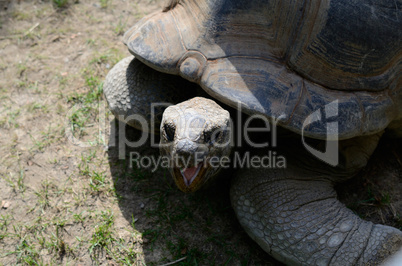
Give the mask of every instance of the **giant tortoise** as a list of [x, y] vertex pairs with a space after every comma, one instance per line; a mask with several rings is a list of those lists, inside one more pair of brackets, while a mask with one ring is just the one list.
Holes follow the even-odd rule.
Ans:
[[[122, 60], [108, 74], [104, 88], [104, 93], [112, 112], [119, 118], [136, 127], [144, 120], [148, 126], [151, 118], [150, 102], [165, 102], [178, 103], [197, 90], [192, 84], [196, 83], [213, 99], [250, 116], [264, 117], [284, 130], [278, 130], [277, 152], [282, 152], [287, 161], [286, 167], [274, 169], [257, 168], [238, 169], [231, 188], [231, 202], [239, 221], [246, 231], [265, 251], [286, 264], [307, 265], [362, 265], [379, 264], [402, 248], [402, 232], [395, 228], [364, 221], [337, 200], [334, 184], [349, 179], [364, 167], [382, 135], [402, 137], [402, 0], [310, 0], [173, 0], [164, 10], [148, 15], [126, 32], [124, 42], [133, 56]], [[229, 113], [209, 99], [196, 98], [166, 109], [163, 119], [155, 120], [161, 136], [162, 154], [172, 156], [177, 155], [192, 158], [199, 153], [204, 163], [187, 165], [173, 164], [171, 172], [179, 188], [187, 193], [196, 190], [219, 172], [208, 161], [214, 156], [223, 157], [231, 153], [226, 142], [230, 131]], [[142, 123], [142, 130], [151, 130]], [[131, 115], [135, 116], [134, 122], [127, 118]]]

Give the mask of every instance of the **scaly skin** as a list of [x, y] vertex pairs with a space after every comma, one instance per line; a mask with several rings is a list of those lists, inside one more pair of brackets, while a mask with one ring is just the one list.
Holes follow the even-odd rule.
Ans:
[[[152, 112], [151, 113], [152, 103], [162, 103], [162, 106], [156, 106], [154, 114], [154, 130], [158, 133], [163, 111], [167, 106], [166, 104], [175, 104], [183, 101], [195, 96], [198, 86], [179, 77], [161, 73], [146, 66], [132, 56], [123, 59], [112, 68], [106, 77], [104, 85], [104, 94], [110, 109], [113, 114], [118, 119], [137, 129], [149, 132], [151, 129], [150, 125]], [[144, 118], [149, 127], [144, 129], [138, 120]]]
[[[333, 188], [334, 183], [348, 179], [364, 166], [377, 144], [380, 135], [363, 137], [340, 142], [341, 167], [332, 168], [310, 158], [305, 152], [300, 152], [292, 144], [286, 169], [244, 169], [239, 172], [232, 185], [231, 192], [231, 201], [240, 222], [250, 236], [266, 251], [279, 260], [287, 264], [308, 265], [376, 265], [402, 247], [402, 233], [394, 228], [381, 225], [375, 225], [359, 218], [336, 199], [336, 194]], [[113, 113], [118, 119], [125, 120], [128, 116], [138, 114], [150, 119], [149, 107], [152, 102], [179, 102], [181, 98], [189, 99], [178, 91], [195, 92], [188, 83], [183, 84], [179, 78], [154, 71], [130, 57], [122, 60], [108, 73], [104, 88], [105, 96]], [[134, 127], [139, 125], [127, 121]]]
[[290, 265], [378, 265], [388, 257], [402, 248], [402, 232], [392, 227], [376, 224], [362, 220], [338, 201], [333, 186], [336, 182], [343, 181], [353, 176], [367, 163], [368, 159], [376, 147], [381, 134], [341, 141], [339, 146], [341, 161], [339, 166], [335, 168], [328, 166], [309, 155], [295, 139], [287, 139], [285, 144], [279, 145], [287, 160], [287, 169], [245, 169], [239, 172], [232, 185], [231, 192], [231, 202], [241, 224], [249, 235], [266, 251], [279, 260]]
[[378, 225], [362, 220], [337, 200], [335, 192], [330, 181], [326, 180], [324, 176], [310, 175], [308, 180], [298, 180], [307, 177], [308, 173], [302, 173], [300, 168], [289, 168], [284, 170], [273, 170], [268, 173], [263, 169], [248, 169], [241, 172], [233, 183], [231, 190], [231, 199], [233, 207], [241, 224], [249, 235], [267, 252], [282, 262], [292, 265], [365, 265], [369, 264], [376, 265], [383, 261], [386, 257], [398, 250], [402, 244], [402, 233], [398, 230], [388, 226]]

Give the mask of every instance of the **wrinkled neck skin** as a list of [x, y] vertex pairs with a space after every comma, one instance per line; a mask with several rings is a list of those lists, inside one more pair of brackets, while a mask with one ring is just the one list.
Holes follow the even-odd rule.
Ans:
[[297, 175], [297, 179], [302, 179], [311, 180], [311, 174], [315, 172], [315, 180], [322, 178], [322, 180], [327, 180], [333, 183], [342, 182], [354, 176], [365, 166], [376, 147], [383, 132], [372, 135], [357, 137], [345, 140], [340, 140], [337, 145], [338, 161], [337, 166], [332, 166], [320, 158], [315, 156], [307, 150], [306, 145], [322, 153], [326, 151], [331, 144], [321, 140], [310, 140], [303, 143], [301, 136], [291, 133], [289, 137], [279, 138], [278, 149], [283, 153], [286, 158], [288, 167], [297, 167], [301, 172]]

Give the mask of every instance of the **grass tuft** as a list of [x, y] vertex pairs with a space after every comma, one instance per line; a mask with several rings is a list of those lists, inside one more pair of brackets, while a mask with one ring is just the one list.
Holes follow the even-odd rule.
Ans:
[[58, 8], [66, 8], [69, 4], [69, 0], [52, 0], [54, 5]]

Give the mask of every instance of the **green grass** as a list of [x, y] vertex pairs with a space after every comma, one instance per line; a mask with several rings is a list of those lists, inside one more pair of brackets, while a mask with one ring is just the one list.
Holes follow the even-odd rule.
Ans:
[[17, 241], [13, 250], [11, 247], [3, 254], [0, 253], [0, 256], [16, 255], [17, 263], [32, 265], [43, 265], [42, 257], [43, 258], [41, 251], [46, 250], [52, 254], [56, 254], [55, 258], [61, 257], [68, 254], [72, 256], [72, 249], [63, 241], [61, 231], [62, 231], [66, 221], [55, 217], [53, 220], [48, 220], [44, 219], [40, 216], [30, 223], [20, 224], [13, 225], [13, 233], [9, 233], [6, 237], [18, 240]]
[[103, 173], [99, 173], [94, 171], [90, 174], [89, 184], [90, 190], [91, 190], [96, 193], [100, 193], [103, 191], [107, 190], [107, 188], [108, 182], [106, 177]]
[[[0, 210], [0, 263], [30, 265], [66, 265], [111, 263], [119, 265], [145, 264], [142, 246], [142, 233], [134, 228], [135, 222], [125, 224], [121, 211], [115, 215], [119, 202], [126, 200], [117, 194], [114, 181], [108, 162], [108, 156], [100, 146], [83, 149], [72, 144], [65, 138], [64, 123], [67, 115], [67, 129], [71, 128], [76, 136], [104, 145], [105, 141], [91, 137], [98, 136], [99, 105], [103, 103], [103, 81], [106, 74], [127, 52], [124, 46], [111, 45], [110, 39], [123, 32], [127, 26], [128, 16], [103, 22], [103, 14], [111, 14], [112, 1], [96, 0], [76, 7], [73, 0], [52, 0], [33, 3], [23, 2], [15, 6], [15, 13], [5, 14], [10, 21], [10, 30], [7, 34], [23, 36], [13, 42], [20, 49], [22, 57], [17, 60], [0, 59], [0, 69], [9, 70], [16, 75], [2, 80], [0, 86], [0, 124], [5, 144], [0, 149], [4, 158], [0, 158], [0, 185], [5, 191], [4, 199], [11, 203], [10, 208]], [[130, 185], [139, 191], [151, 175], [138, 171], [128, 178], [139, 181]], [[78, 50], [69, 51], [66, 47], [81, 47], [85, 47], [85, 52], [67, 62], [63, 59], [78, 54]], [[10, 46], [9, 40], [0, 40], [1, 49]], [[41, 23], [30, 34], [23, 35], [37, 23]], [[66, 115], [73, 106], [81, 107]], [[109, 30], [103, 38], [104, 31], [103, 26]], [[96, 8], [93, 4], [100, 4], [102, 9]], [[13, 101], [17, 95], [21, 101]], [[88, 29], [95, 26], [95, 32]], [[84, 257], [87, 261], [79, 262]], [[126, 227], [120, 228], [122, 222]]]
[[96, 156], [97, 155], [96, 150], [90, 150], [89, 153], [85, 153], [87, 152], [81, 154], [81, 161], [78, 166], [79, 174], [83, 176], [89, 177], [91, 172], [90, 167], [91, 164], [93, 160]]
[[35, 194], [38, 198], [38, 203], [41, 210], [42, 211], [46, 209], [48, 207], [50, 207], [50, 194], [55, 192], [53, 191], [58, 188], [48, 180], [46, 180], [41, 183], [41, 187], [37, 192], [36, 190]]
[[18, 63], [17, 67], [18, 73], [16, 74], [20, 77], [22, 77], [28, 68], [25, 62], [20, 62], [21, 63]]
[[108, 247], [117, 240], [113, 237], [112, 227], [114, 223], [114, 215], [110, 212], [103, 212], [103, 210], [99, 216], [98, 214], [98, 222], [95, 228], [90, 241], [89, 242], [90, 244], [89, 251], [92, 256], [97, 257], [99, 253], [103, 248], [110, 252], [108, 249]]
[[[94, 56], [90, 61], [90, 66], [84, 70], [89, 71], [93, 71], [97, 69], [97, 65], [105, 64], [109, 64], [111, 67], [113, 66], [120, 61], [123, 57], [122, 53], [118, 50], [114, 48], [109, 49], [103, 53], [99, 53], [94, 55]], [[119, 25], [123, 26], [125, 24], [124, 23], [119, 22], [118, 26]]]
[[69, 246], [63, 239], [61, 231], [63, 230], [65, 225], [66, 225], [66, 220], [57, 220], [53, 222], [57, 231], [54, 233], [52, 232], [49, 240], [47, 243], [47, 249], [59, 255], [59, 257], [62, 257], [66, 255], [73, 255], [73, 250]]
[[29, 112], [33, 112], [39, 110], [44, 113], [48, 113], [48, 106], [45, 105], [40, 103], [34, 102], [29, 104], [26, 107], [28, 111]]
[[8, 112], [2, 117], [0, 117], [0, 127], [7, 128], [19, 128], [20, 126], [17, 120], [20, 117], [21, 111], [20, 109], [15, 109], [17, 110], [12, 110]]
[[94, 39], [87, 39], [86, 44], [87, 42], [88, 46], [92, 47], [96, 46], [96, 40]]
[[27, 87], [28, 90], [33, 92], [34, 93], [39, 94], [43, 92], [45, 92], [40, 90], [38, 85], [38, 81], [34, 81], [36, 82], [31, 82]]
[[123, 35], [127, 29], [127, 23], [122, 21], [122, 19], [120, 18], [117, 24], [114, 29], [114, 32], [118, 35]]
[[31, 133], [28, 133], [28, 134], [32, 141], [34, 145], [35, 146], [31, 149], [35, 151], [43, 152], [45, 148], [61, 140], [64, 136], [64, 130], [65, 129], [60, 126], [52, 127], [52, 126], [50, 123], [46, 131], [44, 131], [40, 132], [40, 136], [35, 138]]
[[8, 231], [8, 227], [10, 224], [12, 220], [12, 216], [8, 214], [6, 215], [0, 215], [0, 240], [1, 240], [8, 236], [9, 232]]
[[15, 251], [13, 251], [7, 254], [16, 254], [17, 260], [18, 263], [22, 263], [30, 265], [38, 265], [42, 264], [40, 259], [40, 255], [33, 242], [29, 237], [25, 238], [24, 236], [24, 238], [20, 240], [19, 244], [16, 245]]
[[14, 192], [18, 192], [21, 193], [25, 192], [26, 188], [24, 181], [25, 173], [24, 175], [24, 170], [20, 168], [18, 174], [16, 174], [11, 172], [8, 174], [3, 175], [5, 176], [0, 176], [0, 177], [6, 181], [8, 185], [12, 188]]
[[101, 8], [105, 8], [104, 9], [108, 7], [110, 3], [110, 0], [99, 0]]
[[390, 194], [387, 192], [383, 192], [373, 188], [372, 186], [368, 186], [367, 189], [367, 195], [366, 199], [360, 201], [356, 204], [371, 204], [380, 208], [388, 205], [391, 201]]
[[68, 6], [69, 2], [69, 0], [52, 0], [54, 4], [57, 8], [64, 8]]
[[67, 101], [71, 103], [75, 103], [75, 108], [71, 109], [68, 118], [72, 133], [79, 138], [83, 136], [88, 135], [88, 128], [97, 123], [99, 118], [98, 114], [100, 102], [103, 96], [103, 82], [99, 77], [95, 75], [93, 71], [89, 69], [83, 69], [83, 76], [87, 90], [86, 92], [82, 93], [75, 92], [71, 95], [67, 97]]
[[32, 19], [33, 16], [31, 12], [25, 12], [21, 10], [15, 10], [12, 15], [14, 15], [12, 16], [18, 20], [28, 20]]
[[84, 214], [86, 213], [83, 211], [82, 212], [74, 214], [73, 213], [73, 217], [75, 221], [75, 222], [79, 223], [83, 223], [86, 219], [87, 218]]
[[106, 257], [120, 264], [131, 265], [137, 260], [137, 254], [124, 240], [120, 238], [115, 235], [114, 224], [115, 219], [113, 213], [110, 211], [101, 211], [100, 213], [96, 213], [93, 218], [97, 219], [97, 222], [89, 241], [89, 252], [94, 261], [98, 263], [99, 256], [102, 252], [106, 252]]

